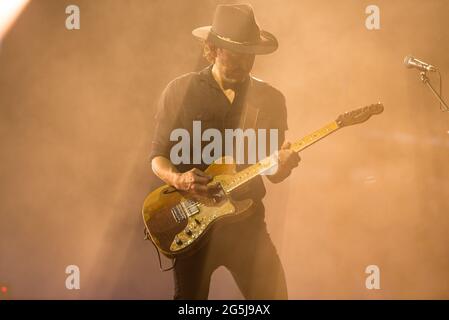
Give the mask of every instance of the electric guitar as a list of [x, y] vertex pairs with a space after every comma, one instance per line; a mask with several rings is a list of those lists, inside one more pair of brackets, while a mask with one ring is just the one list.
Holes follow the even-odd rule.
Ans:
[[[250, 180], [272, 168], [278, 163], [272, 156], [270, 156], [238, 172], [234, 163], [230, 163], [229, 159], [221, 158], [210, 165], [204, 172], [213, 177], [211, 184], [216, 184], [220, 187], [218, 197], [199, 199], [193, 199], [186, 192], [180, 191], [169, 185], [162, 186], [151, 192], [144, 201], [142, 212], [146, 233], [158, 249], [166, 256], [171, 258], [189, 253], [200, 247], [201, 243], [206, 240], [211, 228], [217, 226], [219, 220], [231, 222], [246, 215], [254, 202], [250, 199], [235, 201], [232, 197], [232, 192], [238, 192], [238, 188]], [[296, 152], [300, 152], [316, 142], [341, 128], [365, 122], [374, 114], [380, 114], [384, 108], [380, 102], [340, 115], [337, 119], [318, 130], [291, 144], [290, 149]]]

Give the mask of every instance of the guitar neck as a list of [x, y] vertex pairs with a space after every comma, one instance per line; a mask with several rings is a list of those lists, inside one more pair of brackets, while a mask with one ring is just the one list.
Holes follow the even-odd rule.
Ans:
[[320, 129], [306, 136], [292, 144], [290, 149], [296, 152], [299, 152], [305, 149], [320, 140], [339, 129], [340, 128], [336, 121], [333, 121]]
[[[250, 180], [263, 173], [273, 168], [278, 163], [273, 158], [273, 156], [269, 156], [260, 161], [255, 164], [250, 166], [239, 172], [234, 175], [233, 177], [225, 187], [225, 191], [229, 192], [244, 184]], [[299, 152], [303, 150], [337, 130], [341, 127], [334, 121], [314, 132], [291, 144], [290, 150], [297, 152]]]

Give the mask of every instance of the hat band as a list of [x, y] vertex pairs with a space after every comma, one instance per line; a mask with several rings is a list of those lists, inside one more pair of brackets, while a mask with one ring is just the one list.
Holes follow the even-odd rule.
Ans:
[[245, 45], [251, 45], [258, 44], [258, 42], [257, 41], [253, 42], [241, 42], [230, 39], [231, 38], [221, 36], [216, 33], [212, 30], [210, 30], [210, 33], [216, 37], [220, 39], [234, 44]]

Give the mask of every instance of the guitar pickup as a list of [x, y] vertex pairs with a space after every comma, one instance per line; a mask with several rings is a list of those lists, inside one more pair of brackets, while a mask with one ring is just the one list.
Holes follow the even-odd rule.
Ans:
[[184, 220], [186, 219], [186, 215], [181, 205], [179, 204], [177, 205], [171, 209], [171, 211], [172, 215], [177, 223], [179, 223]]

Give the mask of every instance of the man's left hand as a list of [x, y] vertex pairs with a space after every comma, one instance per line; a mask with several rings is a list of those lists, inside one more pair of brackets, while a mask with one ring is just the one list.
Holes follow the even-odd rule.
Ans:
[[275, 174], [267, 177], [273, 182], [276, 183], [280, 182], [286, 178], [290, 175], [292, 170], [297, 167], [301, 159], [297, 152], [290, 149], [291, 145], [289, 141], [285, 141], [282, 145], [278, 153], [278, 169]]

